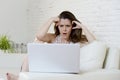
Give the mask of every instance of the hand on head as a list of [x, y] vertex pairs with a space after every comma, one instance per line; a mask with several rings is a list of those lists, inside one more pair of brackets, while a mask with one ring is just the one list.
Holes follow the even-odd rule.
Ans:
[[52, 21], [54, 22], [57, 27], [59, 23], [59, 19], [60, 20], [58, 16], [54, 17], [52, 17]]
[[77, 21], [72, 21], [73, 27], [72, 29], [82, 29], [83, 26], [82, 23], [81, 23]]

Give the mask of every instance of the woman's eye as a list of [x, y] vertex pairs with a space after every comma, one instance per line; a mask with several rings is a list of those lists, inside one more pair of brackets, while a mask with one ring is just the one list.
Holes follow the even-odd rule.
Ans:
[[63, 25], [60, 25], [60, 27], [63, 27]]
[[66, 27], [70, 27], [70, 25], [66, 25]]

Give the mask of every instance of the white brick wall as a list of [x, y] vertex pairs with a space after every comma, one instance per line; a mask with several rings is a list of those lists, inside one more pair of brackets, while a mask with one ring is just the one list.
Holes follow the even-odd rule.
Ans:
[[[29, 25], [31, 28], [31, 35], [32, 35], [31, 39], [33, 39], [35, 33], [41, 25], [51, 17], [53, 16], [57, 16], [60, 12], [64, 10], [68, 10], [74, 13], [76, 17], [80, 20], [81, 20], [82, 23], [86, 25], [91, 32], [100, 40], [106, 42], [108, 45], [113, 46], [119, 46], [120, 48], [120, 22], [119, 24], [120, 18], [120, 8], [119, 3], [120, 5], [120, 0], [29, 0], [29, 8], [28, 13], [29, 21]], [[49, 31], [53, 31], [52, 29]]]
[[28, 6], [27, 5], [27, 0], [0, 0], [0, 35], [3, 34], [5, 34], [10, 37], [11, 40], [16, 42], [19, 43], [27, 43], [28, 39], [28, 37], [27, 39], [29, 33], [27, 32], [30, 32], [27, 26], [27, 11], [26, 11]]

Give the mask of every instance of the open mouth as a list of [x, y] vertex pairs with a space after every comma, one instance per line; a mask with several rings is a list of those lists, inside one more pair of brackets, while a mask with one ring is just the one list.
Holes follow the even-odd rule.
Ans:
[[63, 35], [66, 35], [68, 33], [63, 33]]

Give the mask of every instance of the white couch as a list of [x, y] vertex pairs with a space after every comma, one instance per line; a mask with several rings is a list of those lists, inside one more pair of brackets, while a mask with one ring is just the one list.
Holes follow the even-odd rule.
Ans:
[[16, 53], [8, 53], [10, 54], [6, 53], [0, 53], [0, 80], [5, 80], [1, 78], [6, 78], [6, 73], [10, 72], [11, 73], [15, 74], [19, 74], [21, 66], [25, 56], [26, 56], [26, 54]]
[[[119, 48], [113, 47], [109, 47], [104, 43], [97, 41], [94, 42], [80, 49], [80, 74], [62, 74], [56, 73], [58, 74], [52, 73], [36, 73], [24, 72], [20, 72], [19, 77], [20, 75], [19, 80], [120, 80], [120, 52]], [[4, 78], [6, 72], [11, 72], [15, 74], [19, 73], [20, 67], [22, 63], [23, 59], [25, 55], [26, 54], [3, 54], [1, 55], [0, 56], [0, 73]], [[5, 61], [4, 63], [2, 62]]]

